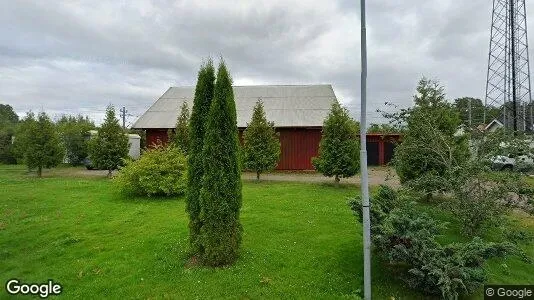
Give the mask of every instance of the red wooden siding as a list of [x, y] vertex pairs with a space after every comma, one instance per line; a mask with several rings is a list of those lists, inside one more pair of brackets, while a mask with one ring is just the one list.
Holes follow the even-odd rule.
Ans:
[[[279, 134], [281, 145], [281, 154], [279, 162], [276, 170], [314, 170], [313, 166], [311, 162], [312, 158], [318, 155], [319, 144], [321, 139], [321, 128], [277, 128], [276, 130]], [[380, 134], [367, 134], [368, 150], [368, 159], [370, 165], [386, 165], [392, 158], [393, 145], [400, 141], [402, 137], [398, 134], [390, 134], [386, 135]], [[168, 142], [167, 129], [147, 129], [147, 145], [150, 147], [160, 143], [165, 144]], [[242, 136], [243, 128], [239, 128], [239, 141], [243, 143]]]
[[[281, 153], [279, 162], [276, 168], [278, 170], [314, 170], [310, 160], [318, 155], [319, 144], [321, 137], [321, 128], [277, 128], [276, 131], [279, 135], [281, 146]], [[239, 136], [241, 144], [243, 143], [242, 135], [244, 128], [239, 128]]]
[[281, 170], [314, 170], [313, 166], [311, 162], [312, 158], [317, 156], [318, 154], [319, 143], [321, 139], [321, 128], [281, 128], [276, 130], [279, 132], [281, 145], [281, 153], [280, 160], [276, 169]]
[[167, 129], [147, 129], [146, 132], [146, 143], [148, 147], [153, 147], [156, 145], [161, 144], [166, 145], [168, 142], [168, 136]]

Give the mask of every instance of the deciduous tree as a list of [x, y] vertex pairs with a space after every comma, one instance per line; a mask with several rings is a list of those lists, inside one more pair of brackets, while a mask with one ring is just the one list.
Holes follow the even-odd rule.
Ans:
[[80, 115], [76, 116], [69, 116], [63, 115], [57, 123], [59, 135], [65, 148], [66, 157], [71, 165], [80, 165], [88, 157], [89, 153], [88, 146], [90, 134], [89, 131], [95, 128], [94, 124], [88, 117], [84, 117]]
[[29, 170], [37, 168], [37, 176], [42, 177], [42, 168], [51, 168], [57, 166], [62, 160], [64, 156], [64, 151], [61, 145], [55, 126], [47, 115], [43, 112], [39, 113], [36, 119], [34, 114], [30, 112], [27, 114], [17, 132], [16, 138], [17, 148], [20, 152], [26, 165], [27, 165]]
[[13, 148], [12, 142], [16, 127], [19, 121], [19, 117], [18, 116], [10, 105], [4, 104], [0, 104], [0, 163], [12, 164], [16, 164], [16, 157]]
[[267, 121], [262, 101], [259, 99], [255, 105], [252, 118], [243, 134], [243, 158], [244, 168], [255, 172], [259, 181], [261, 173], [275, 168], [278, 162], [281, 150], [279, 138], [274, 129], [274, 123]]
[[470, 155], [467, 135], [455, 135], [461, 123], [459, 115], [452, 105], [446, 101], [443, 87], [436, 81], [423, 78], [419, 83], [414, 99], [415, 105], [411, 108], [402, 110], [398, 113], [388, 115], [393, 121], [406, 124], [402, 142], [395, 150], [394, 163], [396, 171], [402, 183], [410, 182], [423, 191], [430, 192], [441, 190], [445, 187], [442, 180], [447, 171], [466, 162]]

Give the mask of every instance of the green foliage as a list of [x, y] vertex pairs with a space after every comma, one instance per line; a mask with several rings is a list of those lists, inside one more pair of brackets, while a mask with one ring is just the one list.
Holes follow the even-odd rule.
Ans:
[[115, 184], [121, 192], [128, 194], [154, 196], [162, 195], [165, 196], [174, 196], [184, 194], [186, 189], [186, 181], [187, 167], [185, 155], [178, 149], [171, 147], [158, 147], [145, 152], [137, 161], [128, 161], [118, 174], [114, 179]]
[[0, 130], [0, 164], [16, 164], [17, 162], [13, 147], [12, 141], [14, 136], [14, 128], [5, 128]]
[[242, 227], [239, 219], [242, 197], [241, 172], [239, 162], [239, 145], [235, 103], [231, 79], [225, 64], [221, 62], [218, 69], [213, 101], [209, 113], [205, 135], [202, 157], [204, 161], [204, 172], [200, 197], [200, 205], [201, 209], [200, 216], [201, 226], [200, 241], [202, 249], [200, 256], [202, 263], [211, 266], [219, 266], [233, 263], [237, 258], [242, 236]]
[[17, 114], [16, 114], [11, 106], [7, 104], [0, 104], [0, 127], [1, 127], [7, 124], [15, 124], [19, 122], [19, 118]]
[[90, 135], [89, 131], [95, 128], [94, 124], [88, 117], [84, 117], [80, 115], [76, 116], [67, 116], [63, 115], [57, 123], [58, 131], [63, 144], [65, 148], [66, 156], [70, 164], [74, 166], [82, 164], [83, 160], [88, 157], [89, 153], [88, 146]]
[[534, 211], [532, 204], [534, 190], [526, 184], [521, 175], [517, 173], [513, 173], [501, 172], [490, 174], [488, 168], [478, 162], [472, 162], [455, 170], [450, 177], [448, 184], [453, 192], [450, 200], [443, 204], [450, 209], [455, 217], [460, 221], [461, 227], [464, 233], [471, 236], [481, 234], [483, 234], [485, 229], [493, 229], [502, 224], [506, 217], [512, 209], [521, 209], [533, 213]]
[[[516, 253], [517, 249], [509, 243], [485, 243], [479, 237], [465, 243], [440, 244], [437, 239], [446, 225], [417, 210], [414, 203], [404, 198], [400, 200], [394, 191], [386, 187], [382, 186], [371, 202], [371, 234], [374, 247], [389, 263], [389, 267], [396, 269], [392, 273], [397, 275], [413, 289], [429, 294], [440, 295], [445, 299], [456, 299], [461, 295], [471, 294], [487, 281], [487, 277], [484, 265], [489, 258], [501, 256], [511, 253]], [[350, 201], [351, 210], [361, 218], [361, 200]]]
[[204, 143], [205, 129], [208, 115], [214, 94], [215, 72], [211, 58], [207, 63], [200, 68], [197, 81], [189, 129], [190, 145], [188, 160], [188, 187], [186, 201], [186, 210], [189, 215], [189, 223], [191, 252], [196, 255], [200, 254], [201, 250], [199, 239], [201, 225], [200, 214], [200, 192], [202, 185], [202, 178], [204, 174], [204, 160], [202, 155]]
[[178, 117], [176, 126], [175, 131], [171, 140], [173, 145], [178, 148], [186, 154], [188, 154], [190, 145], [189, 130], [189, 124], [190, 114], [187, 102], [184, 101], [180, 109], [180, 113]]
[[56, 166], [62, 161], [64, 154], [55, 126], [47, 115], [43, 111], [36, 116], [30, 112], [22, 121], [17, 131], [15, 141], [17, 150], [23, 159], [29, 170], [36, 168], [38, 176], [41, 177], [43, 168], [51, 168]]
[[346, 178], [354, 176], [359, 171], [359, 157], [360, 145], [358, 133], [360, 125], [350, 118], [349, 114], [347, 109], [342, 107], [336, 100], [332, 105], [331, 110], [324, 122], [321, 141], [319, 147], [319, 156], [311, 160], [317, 171], [328, 177], [334, 176], [337, 183], [342, 178]]
[[382, 124], [372, 123], [367, 130], [368, 135], [369, 134], [384, 134], [401, 133], [402, 130], [390, 124]]
[[257, 175], [257, 180], [259, 180], [262, 172], [273, 170], [277, 165], [281, 151], [279, 138], [274, 129], [274, 123], [267, 121], [262, 101], [259, 99], [255, 105], [251, 122], [247, 126], [243, 134], [243, 158], [244, 168], [250, 170], [255, 171]]
[[417, 93], [414, 97], [415, 106], [409, 109], [405, 109], [398, 113], [386, 115], [393, 121], [406, 124], [406, 129], [404, 133], [402, 142], [396, 149], [394, 157], [394, 165], [397, 173], [402, 183], [420, 180], [425, 182], [414, 182], [413, 186], [427, 193], [441, 189], [440, 178], [446, 175], [446, 171], [467, 161], [470, 155], [467, 135], [456, 136], [455, 134], [461, 122], [457, 113], [451, 104], [446, 101], [444, 91], [438, 82], [422, 78], [417, 88]]
[[[477, 98], [468, 97], [458, 98], [454, 100], [454, 108], [458, 113], [460, 117], [462, 125], [469, 126], [469, 107], [471, 107], [471, 122], [472, 126], [476, 126], [484, 123], [484, 110], [485, 108], [482, 100]], [[497, 109], [497, 114], [489, 108], [488, 110], [487, 120], [491, 121], [491, 120], [499, 115]]]
[[89, 145], [90, 158], [94, 166], [100, 169], [108, 170], [108, 176], [111, 177], [112, 171], [123, 165], [124, 161], [128, 156], [128, 138], [120, 125], [115, 113], [113, 106], [109, 105], [106, 110], [106, 116], [104, 122], [98, 131], [99, 133], [90, 140]]
[[0, 104], [0, 163], [9, 164], [16, 164], [16, 157], [14, 151], [12, 142], [19, 119], [18, 115], [14, 112], [13, 108], [9, 105]]

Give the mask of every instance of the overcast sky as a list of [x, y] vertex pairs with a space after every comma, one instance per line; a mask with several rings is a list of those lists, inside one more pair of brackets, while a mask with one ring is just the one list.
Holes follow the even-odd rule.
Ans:
[[[45, 111], [53, 115], [64, 113], [78, 113], [87, 114], [99, 121], [107, 104], [111, 103], [117, 107], [126, 106], [131, 113], [130, 124], [170, 86], [194, 85], [198, 68], [203, 58], [224, 56], [236, 85], [267, 84], [304, 84], [331, 83], [337, 96], [355, 115], [359, 113], [360, 73], [360, 37], [359, 0], [302, 1], [274, 0], [264, 1], [166, 1], [22, 1], [0, 0], [0, 103], [11, 104], [20, 115], [29, 110]], [[492, 0], [413, 0], [407, 1], [385, 0], [368, 0], [368, 22], [370, 122], [379, 121], [379, 113], [373, 112], [387, 101], [403, 106], [410, 104], [416, 83], [423, 75], [440, 80], [451, 99], [462, 96], [483, 97], [484, 93]], [[534, 14], [529, 13], [528, 23]]]

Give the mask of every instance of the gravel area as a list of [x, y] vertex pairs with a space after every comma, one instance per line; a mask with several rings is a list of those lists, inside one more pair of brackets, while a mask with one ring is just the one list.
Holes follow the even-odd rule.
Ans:
[[[326, 177], [321, 174], [314, 172], [272, 172], [272, 173], [261, 174], [261, 180], [272, 181], [284, 181], [307, 182], [335, 183], [333, 178]], [[398, 177], [392, 168], [382, 167], [369, 167], [369, 184], [372, 186], [376, 186], [384, 184], [395, 188], [401, 186]], [[341, 184], [360, 184], [360, 175], [345, 179], [341, 179]], [[254, 173], [247, 172], [243, 174], [242, 178], [248, 180], [256, 180], [256, 174]]]
[[[321, 183], [334, 183], [334, 179], [322, 175], [313, 171], [305, 172], [293, 172], [275, 171], [277, 172], [266, 173], [261, 175], [261, 180], [270, 181], [289, 181], [298, 182]], [[392, 168], [382, 167], [369, 167], [369, 184], [372, 186], [377, 186], [381, 184], [385, 184], [395, 188], [400, 186], [399, 180]], [[55, 175], [71, 176], [76, 177], [104, 177], [108, 174], [106, 170], [87, 170], [84, 168], [68, 168], [66, 169], [59, 169], [54, 171]], [[360, 184], [360, 176], [359, 175], [346, 179], [341, 179], [341, 184]], [[245, 180], [256, 180], [256, 173], [246, 172], [241, 176]], [[115, 175], [116, 171], [113, 172]]]

